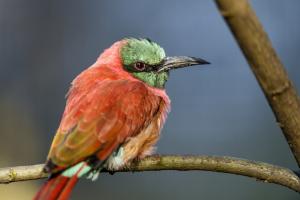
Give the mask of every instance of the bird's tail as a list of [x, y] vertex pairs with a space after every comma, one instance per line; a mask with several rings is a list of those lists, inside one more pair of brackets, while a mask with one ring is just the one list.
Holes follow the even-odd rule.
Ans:
[[39, 191], [34, 198], [34, 200], [66, 200], [68, 199], [70, 195], [72, 190], [80, 177], [86, 174], [90, 169], [85, 163], [80, 163], [64, 171], [63, 173], [50, 177], [45, 184], [41, 187]]
[[51, 178], [41, 187], [39, 191], [34, 198], [34, 200], [65, 200], [69, 198], [70, 194], [78, 179], [78, 177], [74, 176], [71, 178], [62, 175], [58, 175], [52, 178]]

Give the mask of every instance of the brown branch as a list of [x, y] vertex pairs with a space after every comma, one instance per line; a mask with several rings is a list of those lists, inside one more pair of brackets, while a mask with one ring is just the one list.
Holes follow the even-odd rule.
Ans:
[[[149, 171], [172, 170], [186, 171], [189, 170], [199, 170], [228, 173], [252, 177], [265, 182], [273, 183], [285, 186], [295, 191], [300, 192], [300, 180], [298, 176], [294, 174], [291, 170], [277, 166], [265, 163], [229, 157], [207, 156], [151, 156], [132, 164], [125, 169], [124, 169], [117, 172], [134, 172]], [[0, 183], [9, 183], [19, 181], [33, 180], [47, 177], [47, 174], [43, 173], [42, 170], [43, 164], [38, 165], [1, 168], [0, 171]]]
[[220, 11], [236, 39], [261, 87], [276, 117], [278, 123], [281, 128], [299, 166], [300, 166], [300, 103], [296, 91], [288, 77], [288, 76], [280, 60], [276, 54], [268, 37], [250, 5], [247, 0], [215, 0], [218, 6]]

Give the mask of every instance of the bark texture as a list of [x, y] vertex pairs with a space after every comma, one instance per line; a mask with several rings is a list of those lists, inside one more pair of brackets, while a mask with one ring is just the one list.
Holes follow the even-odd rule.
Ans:
[[278, 124], [282, 130], [298, 164], [300, 167], [300, 103], [294, 87], [292, 83], [289, 79], [284, 67], [272, 46], [272, 45], [257, 17], [247, 0], [216, 0], [217, 5], [221, 13], [233, 34], [245, 56], [263, 91], [275, 115]]
[[[151, 156], [132, 164], [125, 169], [118, 171], [119, 172], [136, 172], [149, 171], [172, 170], [184, 171], [193, 170], [199, 170], [228, 173], [250, 177], [266, 182], [278, 184], [289, 188], [300, 193], [300, 180], [298, 176], [288, 169], [262, 162], [253, 161], [229, 157], [207, 156], [170, 156]], [[0, 169], [0, 183], [9, 183], [19, 181], [33, 180], [47, 177], [47, 174], [42, 172], [43, 164], [38, 165], [11, 167]]]

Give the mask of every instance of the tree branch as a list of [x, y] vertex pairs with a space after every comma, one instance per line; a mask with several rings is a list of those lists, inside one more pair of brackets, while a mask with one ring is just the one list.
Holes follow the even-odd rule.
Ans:
[[286, 72], [269, 39], [253, 10], [247, 0], [216, 0], [216, 2], [220, 11], [236, 39], [261, 87], [276, 117], [278, 124], [282, 130], [289, 145], [300, 168], [300, 103], [296, 91], [288, 77]]
[[[199, 170], [228, 173], [250, 177], [266, 182], [278, 184], [289, 188], [300, 193], [300, 180], [298, 176], [288, 169], [266, 163], [247, 160], [229, 157], [207, 156], [151, 156], [132, 164], [125, 169], [118, 171], [119, 172], [134, 172], [149, 171], [172, 170], [186, 171], [189, 170]], [[0, 171], [0, 183], [9, 183], [19, 181], [33, 180], [47, 177], [47, 174], [42, 172], [43, 164], [38, 165], [1, 168]]]

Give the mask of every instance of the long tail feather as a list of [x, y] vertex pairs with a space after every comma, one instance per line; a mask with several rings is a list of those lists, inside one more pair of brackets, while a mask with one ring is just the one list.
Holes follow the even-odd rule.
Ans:
[[[54, 200], [61, 199], [60, 197], [64, 190], [65, 191], [67, 188], [68, 184], [71, 180], [72, 178], [67, 177], [60, 175], [54, 177], [49, 179], [41, 188], [34, 198], [34, 200]], [[71, 192], [72, 187], [71, 189], [67, 189]], [[74, 187], [73, 183], [72, 186]], [[64, 196], [66, 196], [65, 194]]]
[[70, 194], [78, 180], [78, 178], [79, 177], [75, 176], [73, 177], [69, 180], [67, 184], [61, 192], [59, 196], [58, 200], [65, 200], [69, 199]]
[[85, 170], [82, 170], [87, 166], [85, 163], [81, 163], [83, 164], [78, 165], [77, 169], [75, 165], [76, 173], [71, 176], [67, 176], [63, 173], [55, 176], [50, 177], [46, 183], [41, 187], [39, 191], [34, 198], [34, 200], [66, 200], [68, 199], [70, 195], [72, 190], [77, 182], [79, 178], [77, 178], [88, 172], [89, 167]]

